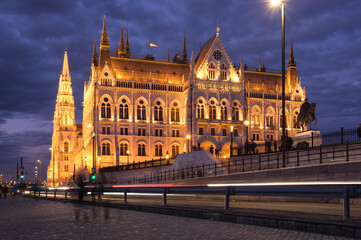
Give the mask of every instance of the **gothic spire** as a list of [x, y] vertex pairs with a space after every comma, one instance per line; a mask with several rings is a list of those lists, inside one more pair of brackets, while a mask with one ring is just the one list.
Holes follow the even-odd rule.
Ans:
[[105, 12], [104, 14], [103, 27], [101, 39], [101, 46], [109, 46], [109, 42], [106, 28], [106, 23]]
[[260, 58], [258, 71], [261, 72], [262, 70], [262, 69], [261, 56]]
[[219, 28], [219, 22], [217, 19], [217, 23], [216, 32], [217, 30], [216, 34], [217, 38], [219, 35], [220, 26]]
[[125, 51], [124, 40], [123, 27], [123, 23], [121, 19], [121, 37], [119, 46], [120, 52], [124, 52]]
[[287, 65], [288, 66], [296, 66], [296, 62], [294, 57], [293, 46], [292, 41], [291, 39], [290, 52], [289, 59]]
[[127, 25], [126, 40], [126, 45], [125, 50], [129, 55], [130, 53], [129, 40], [128, 27], [128, 23]]
[[68, 77], [69, 75], [69, 70], [68, 59], [67, 52], [67, 48], [65, 45], [65, 50], [63, 62], [63, 66], [61, 76], [64, 77]]
[[182, 59], [184, 63], [188, 63], [187, 53], [186, 46], [186, 35], [184, 32], [184, 43], [183, 58]]
[[98, 66], [98, 62], [96, 48], [96, 41], [94, 38], [94, 45], [92, 59], [92, 65], [97, 66]]

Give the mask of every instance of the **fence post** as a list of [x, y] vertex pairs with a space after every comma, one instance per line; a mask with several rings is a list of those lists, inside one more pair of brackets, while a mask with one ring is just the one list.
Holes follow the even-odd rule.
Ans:
[[230, 195], [230, 188], [228, 187], [226, 188], [225, 197], [225, 207], [223, 207], [227, 210], [229, 209]]
[[244, 166], [245, 168], [245, 164], [244, 160], [245, 160], [243, 156], [242, 158], [242, 171], [243, 173], [245, 171]]
[[205, 176], [204, 172], [205, 172], [204, 162], [202, 165], [202, 174], [203, 178]]
[[277, 152], [277, 168], [279, 168], [279, 152]]
[[322, 161], [322, 143], [320, 146], [320, 164], [324, 163]]
[[343, 220], [348, 220], [350, 216], [350, 205], [349, 190], [347, 186], [346, 188], [345, 186], [343, 195], [344, 199], [344, 209]]
[[163, 206], [166, 206], [167, 204], [167, 190], [165, 187], [163, 190]]
[[193, 178], [193, 164], [191, 167], [191, 178]]
[[299, 159], [299, 150], [297, 150], [297, 166], [301, 165], [300, 164]]
[[67, 200], [67, 191], [65, 191], [65, 200]]
[[346, 160], [348, 163], [349, 159], [349, 144], [347, 140], [346, 142]]
[[311, 135], [311, 145], [313, 149], [314, 146], [314, 132], [312, 132]]
[[230, 165], [230, 159], [228, 159], [228, 174], [232, 173], [231, 172]]
[[333, 161], [335, 158], [335, 145], [333, 145]]
[[48, 191], [46, 188], [45, 192], [45, 196], [47, 199], [47, 195]]
[[127, 202], [127, 190], [128, 189], [124, 188], [124, 204], [128, 203]]
[[344, 128], [342, 126], [341, 129], [341, 144], [343, 144]]
[[214, 166], [214, 170], [216, 176], [217, 174], [217, 165], [215, 161]]
[[259, 154], [259, 170], [261, 170], [261, 154]]
[[54, 189], [54, 199], [56, 199], [56, 189]]

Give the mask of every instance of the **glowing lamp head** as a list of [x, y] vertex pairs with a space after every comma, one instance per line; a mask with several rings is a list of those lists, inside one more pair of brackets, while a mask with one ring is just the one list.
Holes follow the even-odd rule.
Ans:
[[186, 137], [188, 141], [191, 137], [189, 134], [188, 134]]
[[249, 121], [247, 120], [243, 123], [247, 126], [249, 125]]
[[235, 127], [231, 126], [230, 129], [230, 130], [233, 134], [233, 128]]
[[278, 6], [281, 2], [281, 0], [271, 0], [271, 4], [274, 6]]
[[165, 158], [166, 156], [166, 159], [169, 159], [169, 154], [167, 150], [166, 154]]
[[130, 153], [128, 149], [126, 152], [129, 156], [129, 152]]

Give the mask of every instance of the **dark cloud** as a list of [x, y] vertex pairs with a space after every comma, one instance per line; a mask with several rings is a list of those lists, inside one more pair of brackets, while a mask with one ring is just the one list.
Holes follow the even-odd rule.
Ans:
[[[103, 12], [107, 14], [107, 27], [110, 40], [110, 49], [115, 51], [120, 37], [121, 16], [124, 24], [129, 26], [131, 53], [143, 55], [147, 54], [149, 39], [161, 46], [153, 51], [156, 56], [166, 57], [169, 49], [171, 57], [182, 52], [184, 31], [187, 36], [188, 51], [194, 50], [196, 56], [200, 46], [214, 34], [216, 25], [218, 19], [221, 27], [220, 36], [234, 64], [239, 64], [241, 55], [249, 66], [257, 66], [260, 56], [267, 68], [281, 69], [281, 24], [280, 9], [269, 7], [269, 0], [251, 0], [239, 1], [235, 0], [211, 1], [207, 0], [161, 1], [120, 0], [116, 1], [81, 0], [32, 0], [2, 0], [0, 4], [0, 70], [2, 77], [0, 91], [0, 109], [1, 151], [0, 168], [14, 164], [21, 154], [30, 153], [30, 148], [45, 159], [49, 158], [48, 147], [51, 142], [51, 129], [8, 134], [9, 130], [16, 132], [12, 124], [10, 129], [2, 128], [18, 118], [32, 118], [51, 123], [54, 109], [59, 77], [65, 44], [68, 48], [70, 68], [75, 96], [77, 122], [81, 122], [82, 106], [83, 80], [89, 76], [92, 47], [94, 39], [99, 43], [102, 26]], [[288, 50], [291, 39], [293, 40], [299, 75], [302, 79], [302, 84], [306, 86], [307, 95], [311, 102], [317, 102], [318, 128], [324, 132], [342, 127], [351, 128], [360, 122], [361, 58], [361, 16], [359, 12], [361, 2], [357, 0], [340, 1], [336, 0], [315, 0], [291, 1], [287, 2], [286, 17], [286, 41]]]

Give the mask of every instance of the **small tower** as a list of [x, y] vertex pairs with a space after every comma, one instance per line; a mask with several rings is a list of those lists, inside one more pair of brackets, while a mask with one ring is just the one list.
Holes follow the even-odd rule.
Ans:
[[129, 57], [128, 58], [130, 57], [130, 52], [129, 41], [128, 26], [127, 24], [126, 40], [125, 53], [125, 57]]
[[121, 35], [119, 44], [117, 53], [119, 57], [123, 57], [123, 56], [125, 53], [124, 35], [123, 32], [123, 24], [121, 21]]
[[187, 52], [186, 47], [186, 34], [184, 34], [184, 46], [182, 59], [182, 63], [187, 64], [188, 64]]
[[287, 67], [286, 86], [286, 92], [291, 93], [298, 81], [298, 77], [296, 61], [294, 55], [293, 48], [293, 44], [291, 39], [290, 50], [289, 58], [287, 63]]
[[63, 65], [59, 80], [59, 85], [54, 115], [52, 142], [52, 146], [51, 150], [52, 152], [49, 171], [54, 171], [54, 174], [48, 174], [48, 182], [52, 184], [53, 182], [52, 176], [54, 175], [54, 181], [56, 186], [67, 185], [69, 180], [71, 179], [71, 173], [73, 173], [74, 160], [73, 158], [76, 146], [76, 133], [77, 129], [75, 119], [75, 113], [74, 100], [68, 62], [67, 49], [65, 49]]
[[112, 65], [110, 64], [110, 60], [109, 43], [108, 36], [106, 28], [106, 20], [105, 15], [104, 13], [103, 26], [102, 33], [100, 43], [100, 49], [99, 60], [99, 64], [100, 70], [102, 69], [105, 64], [106, 60], [108, 63], [108, 65]]

